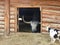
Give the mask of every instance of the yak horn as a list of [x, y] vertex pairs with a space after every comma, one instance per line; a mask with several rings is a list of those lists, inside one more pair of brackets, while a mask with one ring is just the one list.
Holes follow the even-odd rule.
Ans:
[[30, 21], [28, 22], [24, 20], [24, 16], [22, 16], [22, 19], [24, 23], [30, 24], [32, 22]]

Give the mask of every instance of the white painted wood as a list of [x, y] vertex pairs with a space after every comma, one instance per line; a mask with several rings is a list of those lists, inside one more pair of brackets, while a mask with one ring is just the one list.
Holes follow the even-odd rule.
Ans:
[[22, 18], [18, 18], [18, 20], [22, 20]]

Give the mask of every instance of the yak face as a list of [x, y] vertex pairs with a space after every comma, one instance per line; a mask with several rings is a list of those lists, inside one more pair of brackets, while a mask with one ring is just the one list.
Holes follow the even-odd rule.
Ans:
[[33, 32], [37, 32], [38, 28], [37, 30], [37, 27], [39, 23], [38, 16], [36, 16], [34, 15], [31, 21], [31, 25], [30, 23], [32, 31]]
[[36, 32], [37, 30], [38, 23], [39, 25], [40, 23], [37, 18], [38, 17], [33, 17], [33, 19], [32, 20], [28, 22], [24, 20], [24, 16], [22, 16], [23, 22], [31, 25], [32, 32]]
[[37, 31], [37, 27], [38, 23], [37, 21], [31, 21], [31, 25], [32, 31]]

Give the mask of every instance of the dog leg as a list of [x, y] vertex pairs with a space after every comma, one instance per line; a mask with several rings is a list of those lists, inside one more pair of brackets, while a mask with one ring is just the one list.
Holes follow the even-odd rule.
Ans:
[[60, 40], [59, 41], [60, 43]]
[[60, 43], [60, 34], [58, 34], [58, 39]]
[[60, 38], [59, 41], [60, 43]]
[[57, 39], [60, 43], [60, 39], [58, 38]]
[[52, 38], [51, 39], [51, 43], [53, 44], [54, 43], [56, 39]]

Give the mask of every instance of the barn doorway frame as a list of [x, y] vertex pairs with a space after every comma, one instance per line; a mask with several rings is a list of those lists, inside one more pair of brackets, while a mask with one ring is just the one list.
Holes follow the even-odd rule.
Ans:
[[25, 6], [21, 7], [19, 6], [17, 8], [16, 6], [16, 15], [15, 18], [16, 16], [15, 20], [16, 20], [15, 26], [16, 24], [15, 28], [15, 32], [18, 32], [19, 29], [18, 24], [18, 20], [17, 22], [18, 18], [17, 15], [18, 17], [18, 10], [17, 9], [20, 8], [40, 8], [40, 17], [41, 15], [40, 20], [41, 20], [40, 29], [40, 34], [42, 31], [42, 18], [41, 7], [37, 6], [32, 6], [34, 7], [30, 6]]

